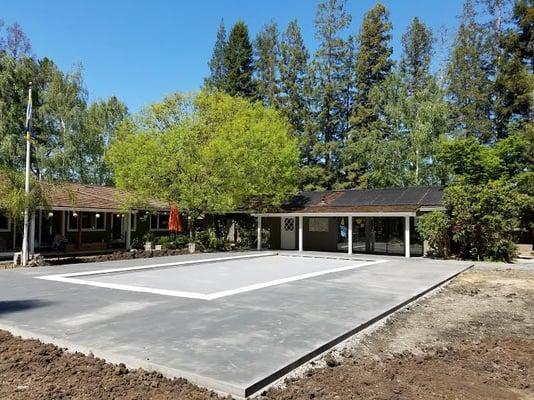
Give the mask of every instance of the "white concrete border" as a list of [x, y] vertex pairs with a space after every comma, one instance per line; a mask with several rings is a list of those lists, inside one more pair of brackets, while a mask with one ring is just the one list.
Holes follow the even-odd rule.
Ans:
[[[39, 279], [113, 289], [137, 292], [150, 293], [167, 296], [206, 300], [207, 301], [274, 286], [315, 277], [327, 274], [352, 270], [367, 266], [383, 263], [389, 261], [384, 259], [363, 262], [353, 265], [328, 269], [311, 273], [302, 274], [280, 279], [244, 286], [239, 288], [210, 293], [193, 292], [170, 290], [130, 285], [91, 281], [78, 278], [78, 277], [96, 275], [118, 272], [126, 272], [173, 266], [180, 266], [201, 263], [206, 263], [238, 259], [249, 258], [273, 256], [278, 256], [277, 252], [260, 254], [225, 257], [169, 263], [140, 266], [125, 268], [120, 268], [73, 273], [50, 275], [35, 277]], [[279, 255], [283, 257], [286, 255]]]

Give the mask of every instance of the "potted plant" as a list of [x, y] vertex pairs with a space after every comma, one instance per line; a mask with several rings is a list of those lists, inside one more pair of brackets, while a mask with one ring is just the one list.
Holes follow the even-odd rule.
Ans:
[[152, 250], [155, 239], [155, 235], [151, 232], [147, 232], [143, 237], [144, 241], [144, 247], [145, 251], [150, 251]]

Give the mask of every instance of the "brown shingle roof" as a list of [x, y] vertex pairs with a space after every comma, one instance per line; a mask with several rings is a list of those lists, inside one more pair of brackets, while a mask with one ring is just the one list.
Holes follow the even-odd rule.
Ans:
[[[85, 185], [76, 183], [63, 183], [59, 184], [48, 184], [47, 193], [50, 207], [55, 208], [83, 209], [106, 210], [122, 210], [124, 206], [121, 201], [129, 193], [125, 191], [114, 187], [108, 186]], [[149, 208], [157, 210], [168, 210], [169, 206], [164, 202], [152, 199], [143, 207], [133, 207], [136, 208]]]

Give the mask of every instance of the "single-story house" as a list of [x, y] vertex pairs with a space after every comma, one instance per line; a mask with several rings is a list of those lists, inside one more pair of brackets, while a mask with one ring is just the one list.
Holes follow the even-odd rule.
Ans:
[[[47, 189], [48, 205], [38, 209], [30, 220], [30, 249], [50, 250], [57, 235], [64, 237], [68, 240], [67, 250], [86, 251], [110, 248], [130, 248], [133, 238], [141, 238], [146, 232], [153, 232], [155, 236], [167, 233], [169, 205], [165, 203], [153, 200], [139, 208], [132, 207], [131, 211], [125, 212], [121, 202], [122, 198], [126, 195], [124, 191], [111, 187], [67, 183], [54, 185], [50, 184]], [[12, 251], [21, 247], [22, 240], [22, 227], [0, 212], [0, 251]]]
[[[301, 192], [275, 212], [253, 214], [258, 220], [258, 249], [265, 247], [272, 249], [306, 250], [354, 253], [365, 253], [413, 256], [422, 256], [424, 252], [423, 243], [416, 229], [417, 217], [423, 213], [435, 210], [444, 210], [443, 198], [444, 188], [435, 186], [428, 187], [414, 187], [356, 190], [337, 190], [306, 192]], [[259, 236], [264, 235], [263, 242]]]
[[[302, 192], [292, 198], [279, 209], [266, 213], [242, 212], [238, 214], [227, 214], [228, 219], [257, 217], [257, 248], [340, 252], [414, 256], [422, 256], [425, 252], [416, 228], [417, 216], [433, 210], [443, 210], [443, 187], [407, 187], [399, 188]], [[48, 208], [40, 208], [31, 220], [30, 249], [51, 250], [54, 239], [59, 235], [66, 238], [68, 242], [67, 251], [93, 251], [110, 248], [130, 248], [135, 237], [141, 239], [148, 232], [152, 232], [155, 236], [168, 234], [169, 205], [155, 200], [140, 208], [125, 212], [121, 200], [127, 194], [116, 188], [71, 183], [51, 186]], [[0, 252], [21, 248], [21, 229], [0, 213]]]

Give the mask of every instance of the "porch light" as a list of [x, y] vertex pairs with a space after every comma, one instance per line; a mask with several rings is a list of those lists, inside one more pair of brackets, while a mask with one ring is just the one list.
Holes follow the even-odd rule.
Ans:
[[72, 215], [73, 217], [77, 217], [78, 215], [78, 213], [77, 212], [73, 212]]
[[121, 214], [116, 214], [116, 217], [119, 218], [121, 217]]
[[51, 218], [55, 215], [54, 214], [53, 212], [49, 212], [48, 215], [49, 218]]
[[96, 213], [95, 216], [97, 219], [101, 217], [102, 216], [98, 213]]

